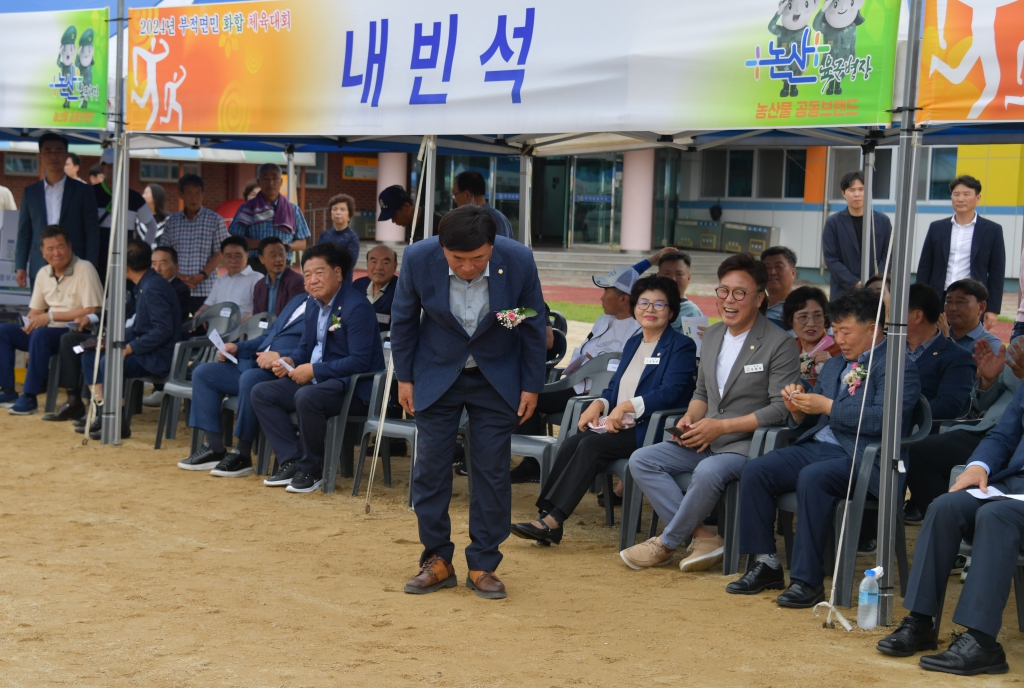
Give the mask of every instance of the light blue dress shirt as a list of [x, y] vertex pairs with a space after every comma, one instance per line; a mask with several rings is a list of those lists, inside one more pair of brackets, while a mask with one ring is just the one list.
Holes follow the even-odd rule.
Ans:
[[[834, 435], [830, 425], [826, 425], [814, 435], [816, 440], [841, 446], [841, 444]], [[856, 362], [847, 360], [847, 364], [840, 376], [841, 381], [851, 371], [855, 362], [860, 364], [865, 367], [867, 366], [872, 349], [861, 354]], [[881, 342], [874, 349], [879, 349], [887, 345], [887, 341], [883, 338]], [[859, 388], [863, 394], [864, 386], [863, 381]]]
[[[317, 343], [310, 357], [310, 363], [315, 364], [322, 361], [326, 335], [329, 327], [331, 314], [333, 310], [333, 304], [342, 290], [339, 288], [338, 292], [332, 297], [331, 301], [325, 304], [318, 299], [314, 299], [319, 308], [319, 312], [317, 316]], [[316, 381], [315, 376], [312, 381], [315, 385]]]
[[[474, 333], [481, 319], [490, 315], [489, 294], [489, 274], [490, 268], [489, 263], [484, 271], [469, 283], [460, 277], [449, 267], [449, 303], [451, 312], [471, 337]], [[477, 367], [471, 354], [465, 363], [466, 368]]]
[[941, 331], [938, 331], [935, 336], [923, 343], [913, 350], [909, 350], [909, 343], [908, 346], [908, 359], [912, 362], [916, 362], [924, 352], [926, 350], [942, 335]]
[[267, 310], [270, 314], [277, 315], [276, 310], [276, 298], [281, 280], [281, 276], [279, 275], [276, 281], [271, 285], [269, 275], [266, 279], [268, 290], [268, 299]]
[[996, 336], [985, 330], [983, 324], [979, 322], [978, 326], [960, 338], [956, 338], [951, 334], [951, 338], [955, 343], [973, 353], [975, 344], [979, 339], [984, 338], [988, 340], [994, 353], [998, 352], [1003, 343]]

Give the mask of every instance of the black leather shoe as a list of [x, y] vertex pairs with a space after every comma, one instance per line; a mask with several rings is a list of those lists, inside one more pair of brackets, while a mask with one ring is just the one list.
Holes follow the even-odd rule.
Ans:
[[904, 519], [906, 524], [918, 524], [923, 522], [924, 515], [918, 507], [911, 502], [907, 502], [904, 509]]
[[[89, 426], [89, 434], [91, 438], [93, 435], [100, 432], [102, 427], [102, 420], [100, 417], [96, 417]], [[80, 426], [75, 426], [75, 432], [79, 434], [85, 434], [85, 425], [84, 423]], [[98, 439], [98, 437], [94, 437], [93, 439]]]
[[937, 633], [934, 625], [923, 619], [908, 615], [902, 621], [898, 629], [878, 642], [876, 646], [877, 650], [885, 654], [898, 657], [908, 657], [921, 651], [937, 649]]
[[[102, 421], [95, 421], [92, 426], [100, 425], [94, 430], [90, 429], [89, 437], [94, 440], [100, 440], [102, 436]], [[122, 422], [121, 429], [121, 439], [127, 439], [131, 437], [131, 427]]]
[[72, 423], [75, 428], [84, 428], [87, 421], [87, 414], [73, 420]]
[[790, 586], [776, 600], [777, 604], [782, 607], [801, 609], [812, 607], [825, 600], [823, 585], [811, 586], [799, 580], [791, 580]]
[[524, 539], [534, 540], [541, 543], [554, 544], [559, 544], [562, 538], [565, 527], [561, 525], [556, 528], [551, 528], [541, 520], [541, 527], [534, 526], [531, 522], [525, 522], [512, 524], [511, 529], [512, 534]]
[[45, 414], [41, 419], [45, 421], [61, 422], [83, 418], [86, 414], [86, 408], [80, 400], [73, 403], [66, 402], [58, 408], [56, 412]]
[[[623, 496], [612, 493], [612, 506], [622, 506], [623, 502]], [[599, 506], [603, 508], [605, 507], [605, 496], [603, 492], [597, 496], [597, 501]]]
[[983, 649], [969, 631], [962, 634], [953, 633], [954, 639], [947, 650], [937, 655], [926, 655], [921, 658], [919, 664], [923, 669], [960, 675], [993, 674], [1007, 673], [1009, 669], [1002, 646], [998, 643], [995, 649]]
[[531, 457], [524, 457], [522, 461], [514, 468], [510, 472], [510, 480], [512, 484], [535, 483], [539, 483], [540, 473], [540, 469], [539, 464], [535, 458]]
[[781, 566], [776, 569], [763, 562], [758, 562], [738, 580], [727, 585], [726, 589], [727, 593], [736, 594], [753, 595], [768, 589], [783, 589], [785, 585], [785, 575]]

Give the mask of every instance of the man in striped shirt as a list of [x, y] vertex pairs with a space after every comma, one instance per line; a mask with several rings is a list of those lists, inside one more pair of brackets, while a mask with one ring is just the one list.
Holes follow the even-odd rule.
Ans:
[[286, 244], [290, 251], [302, 251], [307, 247], [307, 239], [312, 235], [299, 208], [281, 193], [282, 175], [280, 167], [273, 163], [265, 163], [259, 167], [258, 176], [260, 192], [256, 197], [242, 205], [237, 212], [229, 228], [231, 234], [241, 236], [246, 239], [249, 249], [249, 264], [257, 269], [262, 267], [257, 259], [260, 240], [270, 236], [276, 236]]

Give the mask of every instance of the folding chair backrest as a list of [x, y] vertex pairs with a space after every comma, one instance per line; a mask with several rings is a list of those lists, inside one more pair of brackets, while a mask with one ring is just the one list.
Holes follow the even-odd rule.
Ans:
[[238, 341], [244, 341], [257, 338], [266, 332], [267, 328], [276, 320], [276, 316], [265, 311], [264, 313], [254, 314], [240, 325]]
[[923, 395], [921, 395], [915, 405], [912, 414], [911, 434], [903, 440], [904, 443], [909, 442], [916, 442], [921, 440], [930, 435], [932, 428], [932, 414], [929, 403]]
[[599, 395], [609, 384], [617, 369], [617, 365], [612, 365], [612, 361], [621, 362], [622, 352], [607, 352], [596, 357], [586, 363], [579, 369], [567, 377], [576, 378], [576, 383], [588, 378], [592, 379], [591, 391]]
[[232, 342], [237, 339], [239, 325], [241, 321], [241, 314], [238, 305], [230, 302], [223, 302], [214, 305], [207, 309], [193, 319], [192, 329], [196, 329], [205, 323], [209, 330], [216, 329], [225, 342]]
[[380, 372], [374, 376], [369, 403], [369, 408], [366, 419], [370, 421], [379, 419], [385, 386], [386, 372]]
[[550, 311], [551, 325], [555, 331], [560, 331], [563, 335], [567, 335], [567, 320], [561, 312], [552, 310]]
[[557, 365], [565, 356], [567, 349], [567, 342], [565, 334], [557, 329], [553, 329], [553, 347], [548, 352], [548, 358], [546, 362], [547, 369], [550, 369]]

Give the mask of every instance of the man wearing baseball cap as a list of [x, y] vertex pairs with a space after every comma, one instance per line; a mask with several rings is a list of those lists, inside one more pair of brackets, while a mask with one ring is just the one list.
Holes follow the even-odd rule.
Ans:
[[[410, 235], [414, 236], [413, 241], [418, 241], [424, 238], [424, 208], [420, 206], [415, 232], [412, 231], [412, 227], [414, 211], [414, 201], [405, 188], [399, 185], [393, 185], [383, 190], [379, 195], [380, 213], [377, 219], [378, 222], [391, 221], [405, 228], [406, 235], [405, 239], [408, 243]], [[436, 236], [442, 215], [435, 210], [433, 220], [433, 235]]]
[[[630, 304], [630, 295], [634, 282], [640, 277], [632, 267], [620, 266], [603, 275], [593, 275], [594, 284], [603, 289], [601, 304], [605, 314], [598, 318], [584, 343], [573, 351], [569, 365], [564, 369], [565, 374], [573, 372], [590, 360], [606, 352], [621, 352], [625, 343], [641, 326], [633, 316]], [[537, 411], [532, 418], [519, 426], [518, 434], [531, 435], [543, 435], [542, 413], [563, 413], [570, 398], [588, 392], [592, 381], [588, 378], [569, 389], [559, 392], [543, 393], [539, 395]], [[533, 456], [525, 459], [512, 472], [512, 483], [535, 482], [539, 479], [539, 465]]]

